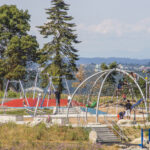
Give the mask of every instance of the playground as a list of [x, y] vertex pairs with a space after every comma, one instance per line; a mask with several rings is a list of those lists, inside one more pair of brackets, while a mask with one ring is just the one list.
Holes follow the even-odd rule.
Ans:
[[[63, 126], [67, 126], [71, 125], [74, 127], [79, 127], [92, 128], [99, 136], [99, 130], [107, 131], [104, 135], [105, 137], [109, 136], [106, 133], [112, 134], [112, 138], [108, 139], [102, 138], [102, 134], [96, 141], [100, 140], [100, 142], [129, 142], [127, 135], [130, 137], [130, 135], [126, 134], [126, 127], [134, 127], [138, 128], [138, 126], [150, 126], [149, 119], [149, 111], [148, 88], [148, 84], [146, 79], [140, 75], [135, 73], [116, 68], [98, 72], [92, 75], [87, 78], [81, 83], [76, 88], [71, 94], [67, 80], [63, 78], [67, 92], [63, 93], [58, 103], [55, 86], [53, 83], [53, 77], [49, 77], [49, 82], [46, 88], [42, 89], [37, 86], [37, 75], [34, 82], [34, 86], [25, 90], [21, 81], [8, 81], [6, 87], [1, 103], [0, 109], [1, 123], [7, 123], [11, 121], [15, 122], [18, 124], [27, 124], [31, 126], [35, 126], [42, 122], [46, 124], [47, 127], [54, 126], [52, 125], [57, 124]], [[20, 98], [7, 98], [8, 94], [8, 88], [10, 82], [15, 82], [19, 83], [20, 87]], [[139, 82], [140, 77], [144, 81], [146, 86], [145, 91], [140, 87]], [[117, 76], [115, 86], [112, 86], [110, 79], [113, 76]], [[127, 115], [127, 110], [126, 106], [129, 100], [130, 106], [130, 113], [132, 114]], [[105, 95], [107, 92], [111, 93]], [[30, 91], [30, 95], [27, 93]]]
[[[131, 117], [137, 118], [137, 121], [140, 117], [145, 121], [148, 114], [148, 99], [147, 97], [148, 93], [147, 80], [139, 74], [119, 69], [115, 68], [117, 69], [112, 69], [98, 72], [94, 74], [87, 78], [81, 83], [78, 86], [73, 92], [73, 94], [71, 94], [66, 78], [63, 78], [67, 93], [64, 94], [63, 98], [60, 99], [59, 104], [57, 102], [55, 93], [56, 89], [53, 83], [52, 78], [54, 77], [49, 77], [49, 81], [48, 85], [44, 90], [38, 87], [37, 86], [38, 74], [36, 75], [33, 88], [24, 89], [21, 81], [9, 81], [7, 82], [4, 94], [1, 105], [1, 111], [3, 107], [4, 108], [9, 110], [10, 108], [17, 109], [24, 109], [32, 111], [34, 113], [34, 117], [36, 116], [36, 112], [41, 111], [41, 114], [37, 113], [43, 116], [42, 109], [53, 109], [59, 107], [61, 113], [62, 115], [61, 109], [65, 112], [63, 115], [67, 114], [66, 115], [67, 120], [71, 114], [77, 114], [81, 114], [81, 119], [84, 119], [86, 123], [89, 117], [95, 118], [95, 123], [99, 123], [98, 118], [102, 116], [109, 119], [109, 116], [115, 116], [115, 121], [119, 112], [125, 111], [125, 106], [127, 102], [127, 99], [130, 99], [132, 113]], [[20, 87], [20, 98], [7, 98], [8, 93], [8, 87], [11, 82], [15, 82], [19, 83]], [[108, 84], [110, 79], [115, 72], [117, 74], [118, 78], [116, 82], [115, 87], [110, 84]], [[140, 77], [145, 83], [146, 87], [146, 92], [142, 90], [138, 82]], [[108, 90], [113, 95], [104, 95]], [[28, 96], [27, 95], [30, 89], [31, 93], [32, 91], [32, 95]], [[139, 90], [138, 91], [138, 95], [135, 94], [135, 89]], [[59, 116], [59, 113], [55, 114]], [[71, 112], [70, 110], [74, 110]], [[132, 81], [132, 86], [131, 84]]]

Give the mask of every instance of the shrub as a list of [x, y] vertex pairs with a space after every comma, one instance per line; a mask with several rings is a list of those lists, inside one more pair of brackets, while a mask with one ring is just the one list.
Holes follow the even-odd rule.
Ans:
[[3, 98], [4, 96], [4, 92], [0, 91], [0, 98]]
[[10, 98], [16, 98], [18, 94], [17, 93], [12, 91], [8, 91], [7, 95], [8, 93], [7, 97]]

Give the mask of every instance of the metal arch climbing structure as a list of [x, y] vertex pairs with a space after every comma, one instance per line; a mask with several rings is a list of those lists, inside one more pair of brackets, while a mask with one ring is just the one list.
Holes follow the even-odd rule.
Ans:
[[143, 93], [142, 90], [137, 82], [127, 71], [116, 68], [117, 69], [114, 69], [108, 73], [105, 77], [102, 82], [98, 96], [97, 102], [96, 115], [96, 121], [98, 124], [98, 113], [100, 98], [103, 86], [106, 80], [110, 74], [114, 71], [120, 72], [126, 75], [131, 79], [132, 79], [138, 88], [142, 97], [144, 101], [146, 113], [148, 113], [147, 102]]
[[[105, 72], [101, 74], [95, 81], [90, 90], [90, 93], [88, 94], [87, 103], [88, 104], [92, 93], [93, 89], [97, 83], [99, 79], [100, 80], [107, 72]], [[87, 115], [88, 107], [86, 107], [86, 122], [87, 120]]]
[[[106, 73], [110, 71], [111, 70], [107, 70], [103, 71], [100, 71], [92, 75], [87, 78], [81, 83], [80, 83], [73, 93], [69, 102], [67, 112], [67, 119], [69, 114], [69, 109], [71, 105], [72, 100], [74, 97], [76, 93], [82, 85], [92, 78], [98, 75], [101, 75], [102, 73]], [[98, 78], [100, 79], [99, 76]]]
[[103, 86], [105, 82], [108, 77], [114, 70], [115, 69], [111, 70], [108, 72], [103, 80], [101, 85], [100, 88], [98, 95], [97, 101], [96, 112], [96, 121], [98, 124], [98, 112], [100, 99], [101, 94]]
[[[93, 87], [95, 86], [98, 81], [99, 80], [105, 75], [104, 79], [102, 81], [99, 91], [97, 99], [96, 114], [96, 122], [98, 122], [98, 114], [99, 106], [100, 98], [103, 87], [105, 83], [105, 82], [111, 73], [115, 72], [114, 71], [123, 73], [123, 74], [128, 76], [131, 80], [133, 80], [139, 90], [142, 97], [144, 101], [146, 112], [148, 112], [147, 103], [147, 102], [143, 93], [143, 92], [138, 83], [134, 77], [131, 77], [133, 76], [128, 73], [131, 71], [127, 71], [120, 69], [116, 68], [114, 69], [110, 69], [103, 71], [98, 72], [92, 75], [87, 78], [79, 85], [78, 86], [73, 93], [71, 97], [71, 99], [68, 106], [67, 113], [67, 119], [69, 114], [69, 109], [71, 105], [72, 100], [79, 89], [79, 88], [89, 80], [98, 75], [99, 75], [95, 81], [91, 89], [87, 99], [87, 103], [89, 101], [90, 95], [92, 92]], [[140, 75], [136, 73], [135, 74], [141, 78], [145, 81], [145, 79]], [[87, 108], [86, 110], [86, 121], [87, 119]]]

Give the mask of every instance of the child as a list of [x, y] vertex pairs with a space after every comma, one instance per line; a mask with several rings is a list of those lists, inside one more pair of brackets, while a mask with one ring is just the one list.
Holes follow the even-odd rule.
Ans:
[[123, 119], [124, 115], [125, 115], [125, 111], [121, 112], [119, 112], [118, 117], [118, 119]]
[[126, 96], [127, 95], [123, 94], [122, 97], [124, 101], [126, 100]]

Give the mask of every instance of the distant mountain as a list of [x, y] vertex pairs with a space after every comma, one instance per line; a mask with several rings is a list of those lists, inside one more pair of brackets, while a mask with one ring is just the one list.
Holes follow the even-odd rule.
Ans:
[[80, 58], [77, 63], [80, 64], [89, 64], [93, 63], [96, 64], [100, 64], [104, 62], [104, 63], [108, 64], [114, 62], [114, 61], [118, 63], [119, 64], [132, 64], [145, 65], [150, 64], [150, 59], [139, 59], [123, 58], [111, 57], [107, 58], [99, 57], [92, 58], [80, 57]]

